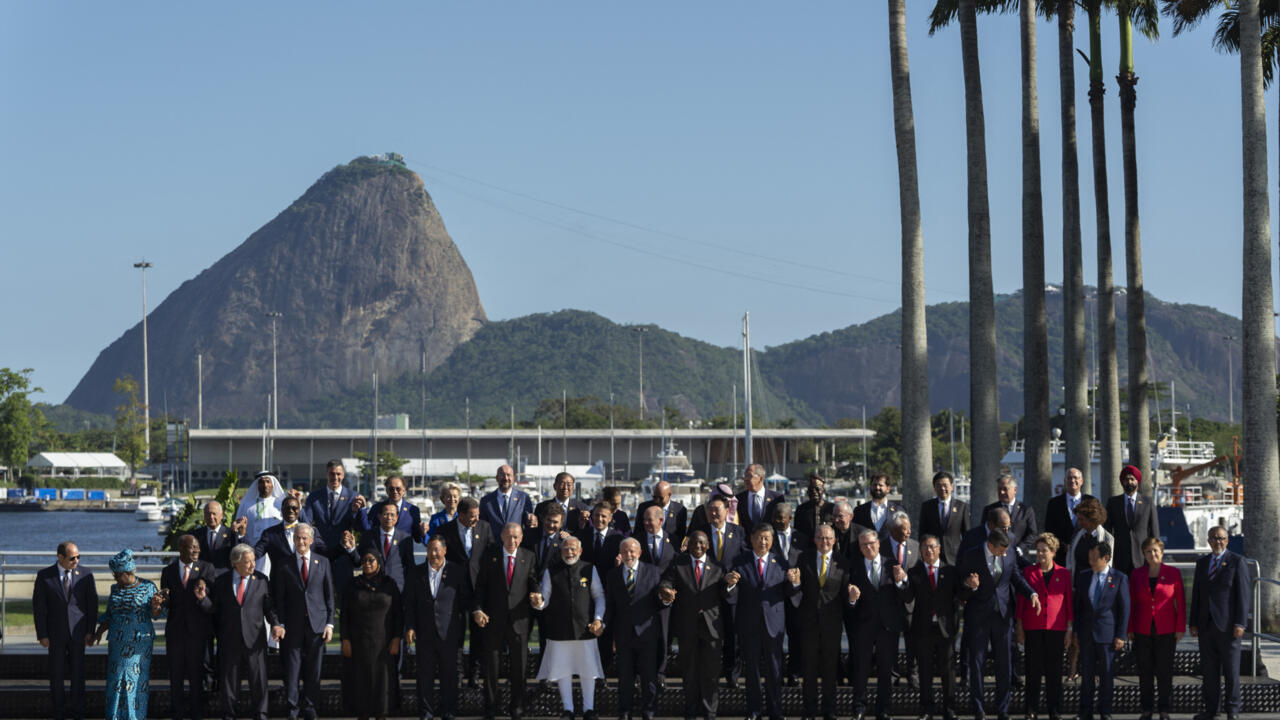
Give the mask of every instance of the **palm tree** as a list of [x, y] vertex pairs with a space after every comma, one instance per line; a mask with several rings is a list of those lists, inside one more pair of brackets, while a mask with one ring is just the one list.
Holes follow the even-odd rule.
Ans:
[[[1259, 0], [1240, 0], [1236, 17], [1238, 45], [1241, 61], [1243, 184], [1243, 271], [1242, 286], [1244, 441], [1244, 458], [1248, 472], [1249, 509], [1243, 517], [1247, 554], [1259, 560], [1261, 577], [1275, 577], [1280, 570], [1280, 545], [1274, 540], [1280, 532], [1280, 518], [1274, 510], [1280, 505], [1280, 453], [1277, 448], [1275, 350], [1266, 151], [1266, 127], [1264, 101], [1263, 34]], [[1165, 0], [1165, 12], [1173, 16], [1175, 35], [1206, 16], [1216, 4], [1205, 0]], [[1280, 619], [1280, 595], [1262, 592], [1262, 607], [1256, 609], [1271, 627]]]
[[901, 386], [902, 392], [902, 494], [908, 507], [915, 507], [931, 495], [932, 444], [928, 378], [927, 338], [922, 229], [905, 14], [905, 0], [888, 0], [890, 54], [895, 138], [897, 148], [900, 194], [902, 272]]
[[994, 294], [991, 264], [990, 214], [987, 180], [985, 130], [977, 31], [977, 0], [941, 0], [931, 14], [930, 35], [956, 18], [960, 28], [962, 62], [965, 91], [968, 211], [970, 400], [972, 419], [971, 472], [971, 510], [974, 522], [980, 522], [981, 507], [995, 499], [995, 481], [999, 471], [1001, 454], [997, 381]]

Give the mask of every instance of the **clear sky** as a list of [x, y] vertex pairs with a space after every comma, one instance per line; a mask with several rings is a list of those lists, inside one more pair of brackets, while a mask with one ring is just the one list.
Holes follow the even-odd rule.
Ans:
[[[894, 310], [899, 302], [899, 217], [889, 81], [886, 3], [863, 0], [788, 2], [440, 2], [104, 3], [0, 2], [0, 272], [6, 297], [0, 367], [34, 367], [41, 400], [61, 403], [100, 351], [140, 318], [139, 258], [156, 264], [146, 275], [151, 307], [273, 218], [329, 168], [363, 154], [398, 150], [422, 177], [474, 276], [491, 320], [568, 308], [589, 309], [623, 323], [651, 323], [721, 345], [737, 345], [741, 312], [751, 310], [753, 345], [762, 348], [857, 323]], [[1159, 44], [1137, 40], [1140, 188], [1146, 288], [1162, 299], [1209, 305], [1239, 316], [1241, 288], [1239, 62], [1212, 50], [1208, 28], [1174, 39], [1167, 26]], [[930, 303], [967, 298], [963, 98], [958, 29], [927, 36], [927, 1], [909, 0], [908, 17]], [[998, 293], [1020, 288], [1020, 108], [1017, 18], [980, 18], [996, 284]], [[1056, 25], [1040, 22], [1038, 50], [1048, 279], [1061, 279], [1060, 146]], [[1114, 18], [1104, 20], [1112, 226], [1118, 282], [1124, 284], [1123, 207]], [[1096, 283], [1086, 70], [1077, 64], [1086, 278]], [[1275, 133], [1269, 133], [1271, 186], [1276, 187]], [[1267, 112], [1275, 129], [1276, 93], [1270, 91]]]

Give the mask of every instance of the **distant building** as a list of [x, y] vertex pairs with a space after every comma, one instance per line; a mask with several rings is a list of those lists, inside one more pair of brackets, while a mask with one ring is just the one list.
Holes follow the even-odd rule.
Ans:
[[29, 460], [26, 467], [34, 470], [37, 475], [44, 476], [79, 477], [90, 476], [126, 478], [129, 473], [128, 465], [112, 453], [54, 452], [42, 452]]

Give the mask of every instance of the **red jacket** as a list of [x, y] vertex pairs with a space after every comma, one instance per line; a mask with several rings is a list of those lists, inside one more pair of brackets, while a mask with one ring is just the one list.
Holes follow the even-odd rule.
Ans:
[[1073, 620], [1072, 596], [1071, 583], [1068, 569], [1055, 563], [1050, 582], [1047, 588], [1043, 573], [1037, 564], [1022, 569], [1025, 578], [1038, 596], [1042, 609], [1041, 614], [1036, 614], [1028, 598], [1018, 595], [1018, 618], [1022, 621], [1024, 631], [1039, 630], [1066, 631]]
[[1148, 569], [1145, 564], [1132, 570], [1130, 581], [1131, 607], [1129, 633], [1150, 635], [1153, 617], [1157, 634], [1185, 633], [1187, 611], [1185, 602], [1182, 576], [1179, 570], [1169, 565], [1161, 565], [1154, 594], [1150, 590]]

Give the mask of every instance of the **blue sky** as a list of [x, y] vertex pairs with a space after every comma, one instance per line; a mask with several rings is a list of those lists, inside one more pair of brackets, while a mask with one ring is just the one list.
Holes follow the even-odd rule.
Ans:
[[[0, 232], [7, 301], [0, 366], [33, 367], [45, 401], [61, 402], [102, 348], [140, 319], [138, 258], [149, 259], [148, 290], [152, 307], [284, 209], [327, 169], [363, 154], [397, 150], [423, 178], [474, 276], [491, 320], [569, 307], [593, 310], [622, 323], [651, 323], [722, 345], [737, 344], [740, 315], [751, 310], [753, 343], [761, 348], [867, 320], [898, 307], [899, 231], [885, 2], [802, 2], [602, 2], [171, 3], [7, 2], [0, 5]], [[1202, 304], [1240, 315], [1240, 63], [1211, 49], [1208, 28], [1174, 39], [1168, 26], [1159, 44], [1137, 41], [1140, 189], [1146, 287], [1162, 299]], [[930, 303], [964, 300], [967, 292], [963, 101], [957, 29], [927, 36], [927, 2], [910, 1], [908, 16]], [[997, 292], [1020, 288], [1020, 110], [1017, 17], [980, 18]], [[1048, 279], [1061, 278], [1057, 26], [1039, 23], [1039, 80]], [[1112, 226], [1118, 283], [1124, 280], [1119, 111], [1114, 81], [1116, 22], [1104, 20]], [[1077, 62], [1086, 278], [1096, 281], [1086, 70]], [[1276, 184], [1275, 134], [1269, 133], [1271, 184]], [[1269, 123], [1275, 128], [1276, 95], [1268, 92]]]

